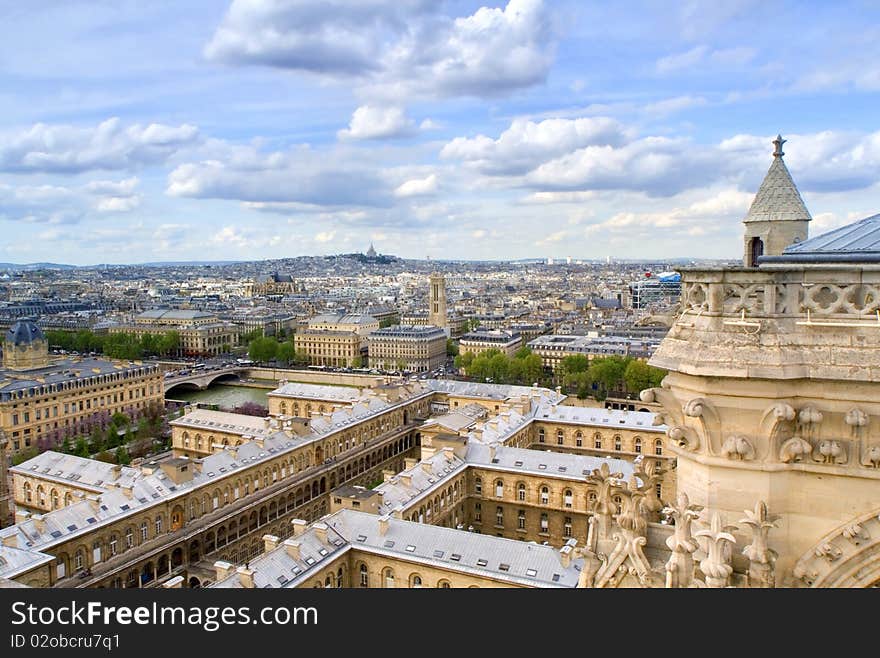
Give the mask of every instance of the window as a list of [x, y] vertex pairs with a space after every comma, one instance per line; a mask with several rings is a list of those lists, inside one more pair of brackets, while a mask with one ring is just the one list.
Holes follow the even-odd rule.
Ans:
[[518, 486], [518, 491], [517, 496], [519, 501], [526, 501], [526, 488], [525, 484], [521, 483]]
[[594, 448], [598, 450], [602, 450], [602, 439], [601, 435], [597, 433], [594, 437]]
[[495, 483], [495, 497], [499, 498], [503, 498], [503, 490], [504, 486], [502, 480], [497, 480]]
[[583, 443], [583, 437], [581, 431], [577, 431], [575, 436], [576, 442], [576, 446], [578, 447], [582, 447]]
[[543, 486], [540, 491], [540, 496], [541, 504], [545, 505], [549, 504], [549, 489], [547, 486]]
[[414, 574], [411, 578], [410, 588], [422, 588], [422, 579], [418, 574]]
[[573, 495], [571, 489], [565, 489], [563, 493], [563, 499], [564, 507], [571, 508], [573, 504]]
[[642, 449], [642, 441], [640, 437], [636, 437], [634, 441], [634, 449], [635, 453], [641, 453]]
[[662, 484], [658, 482], [655, 486], [656, 495], [658, 499], [662, 499]]
[[386, 568], [383, 573], [384, 584], [385, 588], [395, 588], [395, 579], [393, 570], [389, 568]]
[[549, 522], [547, 513], [542, 513], [540, 521], [540, 532], [543, 534], [549, 533]]
[[545, 443], [545, 432], [543, 428], [538, 429], [538, 439], [539, 443]]
[[100, 542], [96, 541], [93, 545], [93, 558], [92, 560], [94, 564], [100, 563], [101, 559], [101, 547]]
[[614, 450], [617, 451], [621, 451], [622, 449], [622, 441], [620, 436], [616, 435], [614, 438]]
[[504, 522], [503, 515], [503, 508], [499, 506], [499, 507], [496, 508], [496, 525], [501, 526], [503, 526]]
[[660, 456], [662, 455], [662, 451], [663, 449], [662, 444], [662, 440], [658, 438], [655, 442], [655, 450], [654, 448], [655, 455]]
[[475, 480], [474, 485], [475, 493], [481, 495], [482, 493], [482, 482], [481, 478], [477, 477]]
[[133, 545], [133, 531], [129, 528], [126, 532], [126, 548], [130, 549]]
[[474, 510], [474, 518], [476, 522], [481, 522], [481, 504], [476, 502]]
[[143, 521], [140, 527], [141, 539], [142, 542], [147, 540], [148, 534], [148, 530], [147, 521]]
[[161, 516], [157, 516], [155, 520], [155, 523], [156, 535], [158, 535], [162, 533], [162, 518]]
[[359, 569], [360, 577], [360, 587], [365, 588], [369, 587], [369, 580], [367, 568], [365, 564], [361, 564]]
[[595, 504], [597, 500], [597, 496], [596, 492], [592, 491], [590, 491], [587, 496], [588, 502], [588, 506], [591, 510]]
[[59, 495], [57, 490], [53, 489], [51, 492], [51, 497], [52, 509], [59, 509]]
[[117, 555], [117, 539], [114, 534], [109, 541], [109, 549], [111, 557]]
[[561, 430], [557, 430], [556, 436], [557, 440], [557, 445], [563, 445], [564, 441], [564, 432], [560, 429]]
[[83, 570], [84, 558], [82, 550], [78, 550], [75, 555], [74, 560], [74, 565], [76, 570]]
[[564, 524], [563, 533], [564, 537], [572, 537], [572, 526], [571, 517], [564, 517]]
[[524, 510], [518, 510], [518, 529], [525, 530], [526, 526], [526, 515]]

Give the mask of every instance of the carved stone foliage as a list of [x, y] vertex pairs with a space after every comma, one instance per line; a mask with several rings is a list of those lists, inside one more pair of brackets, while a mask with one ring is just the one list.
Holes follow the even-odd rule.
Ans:
[[612, 516], [617, 510], [612, 498], [613, 489], [623, 486], [622, 473], [611, 471], [607, 463], [603, 462], [599, 468], [593, 470], [586, 480], [596, 486], [597, 497], [593, 512], [598, 524], [598, 538], [605, 538], [610, 534]]
[[753, 460], [755, 456], [755, 450], [750, 440], [742, 435], [731, 435], [724, 442], [721, 449], [721, 454], [729, 459], [748, 461]]
[[809, 457], [812, 453], [813, 447], [809, 442], [798, 436], [794, 436], [783, 444], [780, 451], [779, 459], [785, 463], [793, 463], [802, 461], [805, 457]]
[[729, 577], [733, 570], [730, 563], [732, 548], [737, 541], [731, 533], [737, 527], [723, 524], [721, 517], [716, 511], [711, 518], [709, 529], [698, 530], [694, 535], [698, 538], [702, 538], [705, 543], [706, 557], [700, 561], [700, 567], [706, 578], [706, 585], [711, 588], [719, 588], [726, 587], [729, 583]]
[[870, 512], [851, 519], [823, 537], [803, 554], [793, 567], [792, 574], [800, 584], [810, 587], [866, 587], [875, 585], [880, 567], [880, 507]]
[[702, 506], [690, 504], [689, 498], [685, 492], [680, 492], [674, 504], [667, 504], [663, 510], [663, 514], [674, 523], [674, 532], [666, 540], [666, 545], [671, 550], [671, 555], [665, 566], [666, 572], [666, 588], [685, 588], [693, 585], [693, 554], [699, 546], [698, 542], [692, 534], [692, 522], [699, 517]]
[[842, 442], [830, 440], [823, 440], [818, 443], [817, 450], [818, 454], [814, 456], [816, 460], [826, 464], [846, 463], [847, 459], [846, 448]]
[[880, 468], [880, 445], [872, 445], [865, 452], [865, 459], [862, 464], [874, 468]]
[[751, 543], [744, 548], [743, 553], [750, 561], [749, 575], [751, 586], [775, 587], [774, 569], [777, 553], [769, 547], [768, 540], [769, 531], [776, 526], [779, 516], [769, 514], [766, 504], [762, 501], [757, 501], [754, 510], [745, 510], [746, 517], [738, 521], [751, 531], [752, 537]]

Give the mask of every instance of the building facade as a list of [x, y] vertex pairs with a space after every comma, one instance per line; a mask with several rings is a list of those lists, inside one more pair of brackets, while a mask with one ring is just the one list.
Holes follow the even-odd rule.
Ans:
[[124, 362], [93, 358], [66, 358], [49, 362], [47, 343], [40, 329], [31, 320], [22, 320], [7, 331], [3, 363], [13, 363], [14, 368], [0, 370], [0, 429], [6, 433], [11, 456], [28, 449], [42, 449], [60, 444], [64, 437], [76, 436], [85, 424], [105, 420], [117, 412], [135, 415], [154, 405], [162, 405], [164, 398], [161, 373], [158, 365], [136, 362]]
[[368, 340], [369, 367], [391, 370], [401, 369], [416, 372], [423, 372], [435, 369], [445, 364], [446, 358], [446, 334], [443, 329], [435, 326], [408, 326], [400, 325], [377, 330], [371, 333]]
[[494, 349], [508, 356], [512, 357], [522, 345], [522, 337], [518, 332], [499, 329], [489, 329], [483, 330], [478, 328], [461, 336], [459, 343], [459, 354], [471, 353], [475, 355]]
[[319, 329], [309, 329], [299, 329], [294, 335], [294, 350], [308, 355], [310, 364], [331, 367], [350, 367], [362, 361], [362, 344], [366, 341], [358, 333], [351, 331]]

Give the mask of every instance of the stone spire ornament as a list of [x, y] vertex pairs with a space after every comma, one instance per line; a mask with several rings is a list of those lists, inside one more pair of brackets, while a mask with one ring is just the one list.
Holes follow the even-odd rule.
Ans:
[[723, 588], [728, 586], [730, 574], [734, 571], [730, 563], [732, 546], [737, 542], [731, 531], [737, 527], [729, 525], [724, 525], [719, 512], [714, 512], [712, 516], [709, 529], [700, 530], [695, 533], [696, 537], [705, 539], [707, 556], [700, 562], [700, 567], [706, 578], [706, 585], [711, 588]]
[[663, 514], [674, 522], [674, 533], [666, 539], [666, 545], [671, 551], [671, 555], [665, 566], [667, 574], [666, 583], [666, 588], [687, 588], [693, 583], [693, 554], [699, 546], [692, 533], [692, 521], [698, 518], [703, 507], [698, 505], [691, 505], [687, 493], [681, 492], [677, 496], [675, 504], [669, 504], [663, 508]]
[[749, 582], [751, 587], [775, 588], [774, 566], [778, 554], [768, 546], [768, 536], [769, 530], [776, 527], [776, 521], [781, 517], [769, 514], [766, 504], [762, 501], [757, 501], [754, 511], [745, 510], [746, 517], [738, 522], [750, 528], [752, 535], [752, 543], [744, 547], [743, 554], [750, 560], [749, 573]]

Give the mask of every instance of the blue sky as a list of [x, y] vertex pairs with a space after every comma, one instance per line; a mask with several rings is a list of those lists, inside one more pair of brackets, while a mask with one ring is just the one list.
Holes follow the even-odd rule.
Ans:
[[741, 252], [741, 220], [770, 162], [774, 135], [783, 133], [788, 165], [814, 218], [813, 235], [880, 211], [880, 127], [876, 110], [880, 85], [880, 7], [869, 2], [585, 2], [522, 0], [494, 3], [429, 0], [247, 0], [226, 2], [20, 1], [0, 4], [0, 261], [88, 263], [199, 259], [260, 259], [366, 250], [371, 241], [380, 252], [415, 258], [612, 258], [735, 257]]

